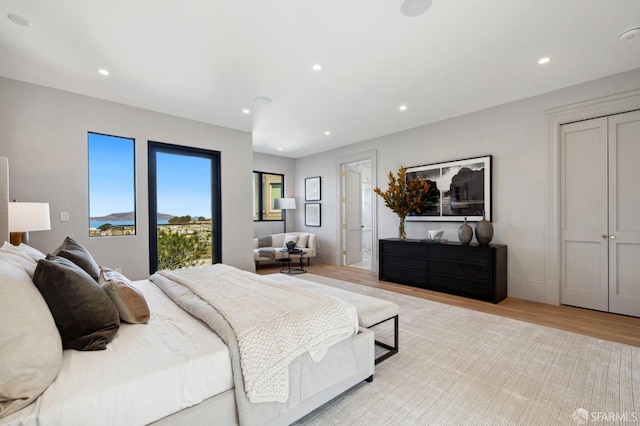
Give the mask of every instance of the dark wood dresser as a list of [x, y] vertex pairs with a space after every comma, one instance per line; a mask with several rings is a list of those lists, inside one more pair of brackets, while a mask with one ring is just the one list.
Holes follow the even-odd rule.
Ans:
[[380, 239], [379, 244], [379, 279], [462, 296], [494, 303], [498, 303], [507, 296], [507, 245], [480, 246], [476, 244], [462, 245], [460, 243], [436, 242], [424, 240]]

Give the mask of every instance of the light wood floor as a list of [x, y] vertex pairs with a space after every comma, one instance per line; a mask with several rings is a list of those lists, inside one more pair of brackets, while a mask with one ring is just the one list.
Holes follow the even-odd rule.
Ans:
[[[312, 263], [307, 269], [311, 273], [369, 286], [397, 292], [434, 301], [502, 316], [609, 340], [623, 343], [640, 347], [640, 318], [631, 317], [566, 306], [558, 306], [518, 299], [509, 297], [498, 304], [493, 304], [418, 288], [378, 280], [377, 274], [361, 269], [316, 263]], [[271, 274], [279, 271], [280, 265], [266, 265], [261, 265], [256, 272], [260, 274]]]

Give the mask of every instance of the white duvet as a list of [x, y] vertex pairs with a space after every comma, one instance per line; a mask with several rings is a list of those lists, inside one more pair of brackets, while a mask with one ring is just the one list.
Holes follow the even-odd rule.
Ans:
[[[292, 283], [284, 283], [222, 264], [216, 264], [209, 267], [159, 271], [149, 279], [155, 283], [179, 305], [208, 324], [231, 346], [223, 330], [230, 326], [237, 342], [245, 391], [249, 402], [287, 402], [289, 395], [289, 365], [299, 355], [307, 353], [315, 363], [321, 360], [332, 345], [355, 334], [354, 325], [347, 311], [339, 301], [334, 298]], [[190, 303], [194, 298], [199, 302], [195, 306]], [[218, 322], [218, 316], [222, 316], [224, 320]], [[160, 276], [170, 279], [164, 281]]]
[[221, 339], [204, 324], [177, 306], [153, 283], [144, 280], [133, 283], [144, 293], [151, 311], [151, 318], [148, 324], [122, 324], [116, 336], [105, 351], [83, 352], [72, 350], [64, 351], [62, 369], [53, 383], [37, 401], [21, 410], [0, 420], [0, 425], [66, 426], [81, 425], [144, 425], [193, 405], [234, 387], [228, 350]]

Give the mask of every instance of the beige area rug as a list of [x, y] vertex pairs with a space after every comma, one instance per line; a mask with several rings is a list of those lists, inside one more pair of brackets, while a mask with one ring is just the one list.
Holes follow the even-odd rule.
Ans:
[[[431, 301], [306, 273], [297, 277], [396, 302], [400, 307], [400, 352], [376, 366], [374, 382], [359, 385], [303, 418], [296, 424], [307, 425], [513, 425], [640, 424], [640, 348], [438, 303]], [[391, 337], [387, 330], [376, 330], [377, 337]]]

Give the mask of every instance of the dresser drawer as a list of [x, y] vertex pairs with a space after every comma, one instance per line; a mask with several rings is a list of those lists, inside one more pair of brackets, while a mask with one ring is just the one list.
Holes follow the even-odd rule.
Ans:
[[490, 282], [486, 281], [478, 281], [430, 273], [429, 276], [429, 283], [428, 288], [436, 290], [487, 301], [492, 301], [492, 286]]
[[383, 267], [389, 266], [408, 269], [413, 270], [427, 272], [428, 270], [428, 261], [426, 258], [422, 258], [410, 256], [404, 256], [395, 254], [385, 253], [381, 263]]
[[398, 255], [402, 256], [421, 257], [428, 258], [429, 250], [429, 246], [427, 245], [417, 243], [405, 242], [385, 241], [380, 244], [381, 249], [380, 252], [385, 255], [390, 254]]
[[403, 284], [407, 284], [418, 287], [426, 287], [427, 277], [428, 276], [426, 272], [394, 267], [384, 267], [381, 273], [379, 279]]
[[455, 277], [489, 281], [492, 277], [492, 269], [490, 265], [487, 265], [475, 263], [469, 263], [463, 264], [459, 262], [455, 261], [436, 260], [430, 259], [429, 261], [428, 268], [429, 272]]
[[472, 263], [484, 265], [492, 265], [492, 250], [489, 248], [474, 246], [456, 246], [434, 245], [430, 248], [429, 255], [430, 259], [438, 259], [465, 262], [465, 264]]

